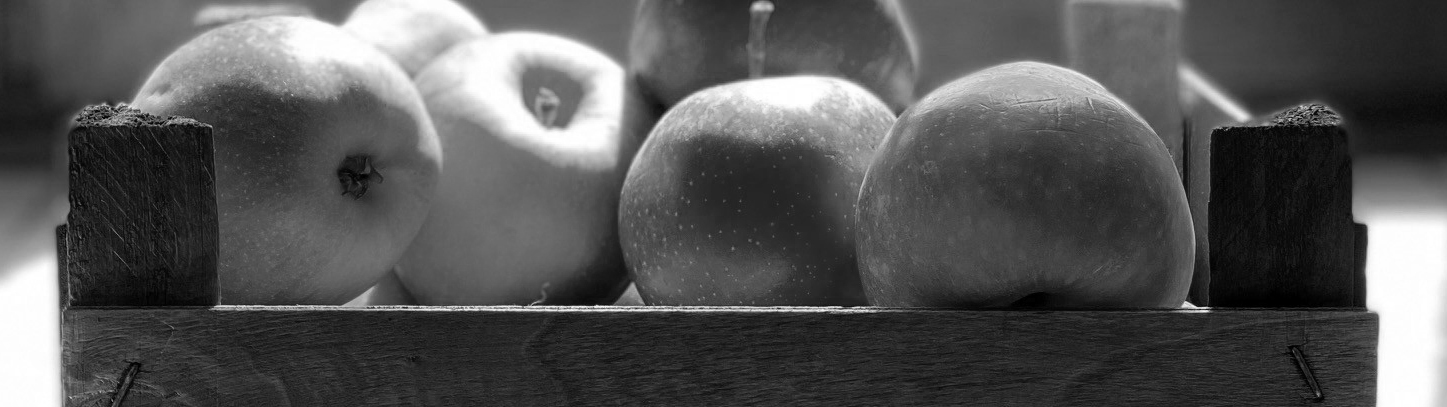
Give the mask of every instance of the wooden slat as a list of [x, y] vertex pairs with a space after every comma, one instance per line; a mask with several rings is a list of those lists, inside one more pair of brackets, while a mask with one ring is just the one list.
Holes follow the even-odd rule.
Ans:
[[1233, 100], [1221, 89], [1188, 64], [1180, 64], [1179, 69], [1181, 108], [1185, 114], [1184, 141], [1184, 181], [1194, 226], [1196, 247], [1196, 257], [1193, 280], [1188, 300], [1197, 305], [1209, 306], [1210, 258], [1208, 211], [1210, 199], [1210, 164], [1211, 132], [1218, 127], [1241, 124], [1251, 119], [1250, 114], [1241, 104]]
[[66, 240], [67, 238], [67, 228], [64, 223], [55, 227], [57, 262], [57, 273], [59, 292], [59, 306], [63, 308], [69, 305], [70, 294], [67, 268], [68, 248]]
[[[78, 307], [65, 310], [65, 386], [68, 406], [91, 406], [123, 397], [126, 405], [235, 405], [852, 405], [856, 404], [1089, 405], [1373, 405], [1375, 397], [1378, 316], [1365, 310], [1311, 309], [1128, 311], [953, 311], [851, 308], [484, 307], [465, 308], [403, 307], [361, 309], [338, 307], [239, 307], [122, 309]], [[1325, 399], [1318, 404], [1289, 347], [1298, 346]]]
[[1352, 210], [1352, 178], [1347, 136], [1338, 116], [1322, 105], [1310, 104], [1290, 109], [1257, 125], [1217, 128], [1212, 135], [1209, 221], [1210, 269], [1210, 305], [1217, 307], [1349, 307], [1357, 305]]
[[217, 214], [213, 184], [211, 127], [190, 119], [156, 117], [126, 107], [92, 106], [83, 110], [70, 134], [70, 208], [66, 228], [68, 299], [62, 301], [73, 306], [98, 305], [217, 305]]
[[1367, 304], [1367, 280], [1366, 273], [1368, 238], [1368, 229], [1367, 225], [1354, 222], [1353, 229], [1354, 248], [1353, 253], [1354, 283], [1354, 306], [1366, 308]]
[[1178, 173], [1183, 172], [1183, 125], [1178, 88], [1178, 67], [1180, 59], [1182, 6], [1180, 0], [1070, 0], [1065, 7], [1066, 52], [1070, 67], [1098, 81], [1108, 90], [1123, 100], [1148, 123], [1165, 144], [1173, 159]]

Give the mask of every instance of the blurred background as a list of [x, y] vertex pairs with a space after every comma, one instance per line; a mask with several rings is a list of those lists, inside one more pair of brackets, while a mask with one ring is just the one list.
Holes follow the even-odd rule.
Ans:
[[[1254, 114], [1266, 114], [1306, 101], [1322, 101], [1342, 113], [1353, 141], [1355, 217], [1370, 227], [1368, 271], [1369, 305], [1382, 319], [1378, 397], [1382, 406], [1432, 406], [1447, 403], [1436, 389], [1445, 388], [1443, 342], [1447, 327], [1442, 298], [1447, 297], [1447, 136], [1447, 27], [1438, 20], [1447, 15], [1447, 2], [1424, 0], [1361, 1], [1339, 0], [1187, 0], [1184, 25], [1186, 59]], [[339, 24], [356, 4], [355, 0], [266, 1], [125, 0], [0, 0], [0, 325], [1, 357], [28, 369], [0, 369], [0, 393], [21, 405], [52, 405], [58, 402], [58, 345], [53, 228], [64, 214], [60, 141], [73, 114], [87, 104], [128, 101], [158, 61], [199, 32], [194, 19], [203, 7], [260, 4], [306, 9], [317, 18]], [[1064, 65], [1060, 0], [904, 0], [905, 10], [913, 23], [921, 59], [919, 96], [965, 73], [1003, 62], [1030, 59]], [[491, 31], [540, 30], [573, 37], [624, 61], [633, 5], [630, 1], [522, 0], [463, 0]]]

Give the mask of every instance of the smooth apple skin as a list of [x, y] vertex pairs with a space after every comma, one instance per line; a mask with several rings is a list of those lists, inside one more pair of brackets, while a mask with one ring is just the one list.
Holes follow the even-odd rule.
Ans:
[[415, 75], [435, 58], [453, 46], [488, 33], [482, 21], [464, 6], [452, 0], [366, 0], [356, 6], [341, 27], [365, 42], [373, 45], [396, 61], [410, 75]]
[[1194, 237], [1184, 189], [1164, 144], [1135, 112], [1093, 80], [1067, 69], [1025, 61], [989, 68], [937, 88], [900, 117], [876, 155], [859, 195], [858, 251], [863, 282], [872, 305], [911, 307], [1003, 307], [1015, 305], [1068, 308], [1099, 307], [1176, 308], [1184, 302], [1192, 275]]
[[870, 158], [894, 120], [894, 113], [874, 95], [850, 82], [833, 77], [797, 76], [742, 81], [705, 89], [681, 101], [659, 121], [638, 154], [624, 184], [619, 212], [621, 238], [630, 272], [642, 299], [649, 305], [865, 305], [854, 253], [854, 202]]
[[[874, 93], [897, 113], [913, 102], [918, 64], [912, 30], [898, 2], [891, 0], [774, 0], [775, 7], [766, 28], [764, 77], [806, 74], [837, 76], [856, 82]], [[641, 0], [636, 9], [629, 47], [629, 65], [644, 91], [664, 106], [672, 106], [702, 88], [749, 78], [747, 43], [749, 37], [751, 0], [709, 0], [705, 1]]]
[[[554, 304], [612, 304], [628, 284], [617, 236], [617, 209], [622, 180], [646, 127], [631, 117], [640, 98], [626, 90], [624, 69], [603, 53], [566, 38], [544, 34], [519, 32], [493, 35], [455, 46], [422, 72], [416, 79], [442, 140], [448, 162], [433, 211], [402, 261], [400, 278], [422, 305]], [[563, 73], [581, 85], [583, 96], [565, 128], [545, 128], [535, 117], [523, 97], [522, 78], [529, 69], [545, 69]]]
[[[416, 233], [434, 196], [441, 163], [440, 146], [419, 96], [405, 73], [378, 51], [329, 24], [300, 17], [267, 17], [230, 24], [207, 32], [180, 47], [157, 67], [134, 98], [134, 107], [154, 114], [187, 116], [213, 126], [220, 240], [218, 269], [223, 304], [342, 304], [360, 294], [391, 268]], [[344, 195], [338, 172], [347, 156], [367, 156], [383, 181], [370, 183], [364, 196]]]

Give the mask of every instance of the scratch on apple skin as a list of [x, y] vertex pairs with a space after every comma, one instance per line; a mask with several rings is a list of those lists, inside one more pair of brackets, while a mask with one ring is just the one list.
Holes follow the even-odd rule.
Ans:
[[1031, 100], [1027, 100], [1017, 101], [1010, 104], [1010, 106], [1018, 106], [1030, 104], [1035, 104], [1048, 102], [1058, 100], [1058, 98], [1052, 98], [1048, 98]]

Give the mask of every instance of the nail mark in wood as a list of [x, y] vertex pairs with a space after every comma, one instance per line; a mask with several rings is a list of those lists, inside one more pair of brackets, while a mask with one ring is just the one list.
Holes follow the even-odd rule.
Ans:
[[117, 389], [112, 399], [110, 407], [121, 407], [134, 381], [135, 376], [140, 372], [141, 364], [137, 362], [130, 362], [126, 369], [122, 372]]
[[1325, 398], [1321, 388], [1314, 375], [1314, 373], [1305, 358], [1300, 345], [1290, 345], [1288, 348], [1292, 355], [1299, 370], [1302, 374], [1304, 379], [1312, 390], [1314, 397], [1309, 400], [1314, 402], [1323, 402]]

